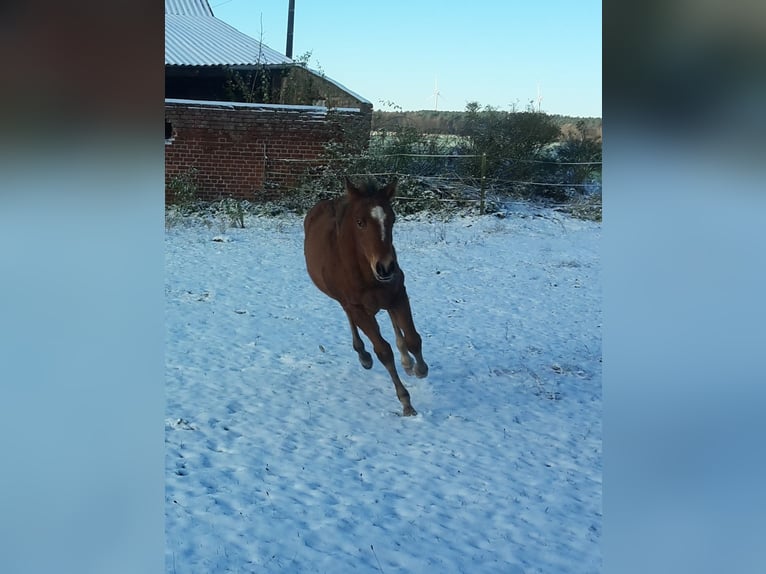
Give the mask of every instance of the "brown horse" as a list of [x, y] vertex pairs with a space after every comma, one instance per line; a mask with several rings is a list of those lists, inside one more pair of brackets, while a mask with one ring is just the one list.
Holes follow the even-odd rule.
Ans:
[[425, 378], [429, 369], [422, 356], [422, 340], [414, 326], [408, 297], [404, 284], [404, 274], [398, 265], [396, 254], [392, 241], [392, 231], [395, 217], [390, 202], [396, 190], [396, 179], [380, 189], [372, 183], [357, 187], [347, 176], [345, 182], [346, 194], [337, 198], [320, 201], [308, 213], [304, 222], [305, 237], [304, 250], [308, 273], [315, 285], [328, 296], [338, 301], [347, 315], [351, 329], [352, 344], [364, 369], [372, 368], [372, 357], [366, 350], [358, 332], [360, 328], [371, 342], [378, 358], [390, 374], [405, 416], [417, 414], [410, 401], [409, 393], [398, 376], [391, 346], [382, 336], [375, 315], [382, 309], [387, 311], [391, 319], [402, 364], [407, 374]]

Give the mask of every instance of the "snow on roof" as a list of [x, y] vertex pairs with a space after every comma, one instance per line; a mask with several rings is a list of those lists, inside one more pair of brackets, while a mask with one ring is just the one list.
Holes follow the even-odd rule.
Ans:
[[165, 64], [183, 66], [229, 66], [261, 64], [266, 65], [276, 65], [293, 64], [292, 60], [213, 16], [207, 0], [165, 0]]
[[[279, 104], [236, 102], [230, 101], [195, 100], [186, 99], [166, 98], [164, 103], [171, 104], [180, 104], [190, 106], [194, 106], [202, 108], [207, 107], [215, 107], [232, 109], [239, 108], [252, 108], [280, 110], [289, 110], [313, 112], [314, 114], [323, 115], [327, 113], [330, 108], [324, 106]], [[359, 107], [339, 107], [331, 109], [336, 112], [348, 112], [357, 113], [361, 111]]]

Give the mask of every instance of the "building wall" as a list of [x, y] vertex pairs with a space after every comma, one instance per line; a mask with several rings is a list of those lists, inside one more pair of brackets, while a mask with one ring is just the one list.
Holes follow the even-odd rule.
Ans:
[[165, 163], [166, 202], [173, 202], [173, 195], [169, 187], [174, 178], [192, 173], [198, 191], [197, 197], [203, 200], [214, 200], [229, 197], [254, 201], [274, 198], [287, 191], [318, 166], [328, 143], [345, 143], [352, 149], [362, 150], [367, 144], [371, 127], [372, 105], [364, 104], [357, 108], [328, 108], [312, 106], [293, 106], [174, 100], [165, 100], [166, 136]]

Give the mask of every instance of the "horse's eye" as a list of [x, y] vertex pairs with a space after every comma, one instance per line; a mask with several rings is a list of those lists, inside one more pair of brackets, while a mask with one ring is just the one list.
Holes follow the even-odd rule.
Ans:
[[357, 219], [356, 222], [357, 226], [361, 229], [363, 229], [366, 225], [365, 221], [361, 219]]

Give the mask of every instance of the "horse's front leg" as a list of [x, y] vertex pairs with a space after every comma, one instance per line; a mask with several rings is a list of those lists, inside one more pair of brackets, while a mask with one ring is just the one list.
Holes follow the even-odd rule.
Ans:
[[[408, 298], [405, 293], [396, 306], [388, 310], [396, 336], [396, 343], [401, 355], [401, 362], [408, 375], [414, 374], [419, 378], [425, 378], [428, 373], [428, 366], [425, 362], [422, 355], [422, 340], [414, 325]], [[414, 369], [413, 362], [410, 353], [415, 357]]]
[[412, 376], [414, 372], [413, 368], [415, 363], [412, 357], [409, 353], [403, 334], [396, 321], [393, 314], [389, 310], [389, 314], [396, 339], [396, 345], [399, 351], [401, 363], [407, 375]]
[[373, 362], [370, 353], [366, 351], [364, 344], [359, 335], [357, 327], [353, 320], [349, 311], [344, 308], [349, 322], [352, 336], [352, 346], [357, 353], [361, 364], [366, 369], [371, 369]]
[[390, 344], [382, 337], [379, 326], [374, 316], [369, 314], [361, 307], [356, 307], [349, 312], [350, 321], [361, 329], [371, 342], [377, 357], [389, 373], [395, 388], [397, 396], [403, 408], [403, 416], [412, 416], [417, 414], [411, 403], [409, 393], [401, 381], [396, 369], [394, 355]]

